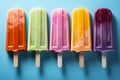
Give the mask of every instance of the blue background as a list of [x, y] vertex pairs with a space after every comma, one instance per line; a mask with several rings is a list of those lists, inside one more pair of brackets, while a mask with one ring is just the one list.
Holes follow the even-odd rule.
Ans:
[[[120, 80], [120, 33], [120, 1], [118, 0], [1, 0], [0, 5], [0, 80]], [[101, 64], [101, 54], [93, 52], [85, 52], [85, 68], [81, 69], [79, 66], [78, 58], [78, 54], [71, 52], [63, 53], [63, 68], [61, 68], [61, 69], [57, 67], [57, 62], [56, 53], [50, 52], [42, 52], [41, 57], [41, 66], [40, 68], [36, 68], [35, 65], [35, 57], [34, 53], [32, 54], [30, 54], [26, 52], [19, 52], [19, 68], [17, 68], [17, 69], [13, 67], [13, 59], [11, 54], [7, 54], [7, 53], [5, 50], [6, 21], [6, 19], [7, 11], [12, 8], [18, 7], [23, 8], [26, 14], [27, 30], [28, 32], [28, 25], [29, 13], [31, 9], [37, 7], [41, 7], [45, 8], [48, 13], [48, 24], [50, 24], [51, 11], [56, 8], [65, 8], [69, 13], [71, 19], [71, 16], [72, 10], [78, 7], [83, 7], [87, 8], [90, 12], [91, 16], [91, 24], [93, 28], [93, 17], [94, 13], [98, 8], [105, 7], [111, 9], [111, 10], [113, 14], [113, 30], [114, 35], [115, 51], [113, 52], [109, 52], [107, 55], [107, 59], [108, 65], [106, 69], [102, 69]]]

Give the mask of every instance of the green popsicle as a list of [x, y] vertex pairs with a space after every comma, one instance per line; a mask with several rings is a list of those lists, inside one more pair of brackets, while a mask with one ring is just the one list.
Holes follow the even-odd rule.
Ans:
[[42, 8], [35, 8], [31, 10], [30, 12], [29, 27], [28, 40], [28, 44], [27, 48], [28, 46], [28, 51], [36, 51], [36, 67], [39, 67], [40, 65], [40, 55], [39, 51], [47, 51], [48, 49], [48, 40], [47, 25], [47, 15], [46, 11]]

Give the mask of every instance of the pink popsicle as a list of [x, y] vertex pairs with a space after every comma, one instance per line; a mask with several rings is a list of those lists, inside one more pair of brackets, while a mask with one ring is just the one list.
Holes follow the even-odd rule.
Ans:
[[50, 38], [50, 50], [52, 50], [56, 52], [58, 52], [58, 67], [62, 67], [62, 56], [61, 52], [63, 51], [70, 50], [70, 43], [69, 39], [70, 41], [69, 32], [69, 23], [67, 22], [69, 22], [68, 18], [68, 14], [66, 10], [61, 8], [60, 8], [53, 10], [52, 14], [51, 23]]

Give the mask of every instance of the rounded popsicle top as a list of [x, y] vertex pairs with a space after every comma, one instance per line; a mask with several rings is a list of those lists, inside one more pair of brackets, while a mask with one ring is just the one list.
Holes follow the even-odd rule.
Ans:
[[98, 12], [105, 11], [109, 14], [112, 14], [111, 10], [107, 8], [100, 8], [96, 10], [95, 13], [96, 14], [98, 14]]
[[45, 9], [43, 8], [36, 7], [36, 8], [31, 9], [30, 14], [31, 16], [32, 12], [33, 12], [37, 10], [42, 11], [46, 13], [47, 13]]
[[62, 8], [57, 8], [53, 10], [51, 14], [52, 15], [58, 14], [57, 13], [58, 11], [62, 11], [63, 14], [67, 14], [68, 16], [68, 13], [66, 9]]
[[18, 10], [22, 12], [23, 14], [24, 12], [25, 11], [21, 8], [13, 8], [8, 10], [8, 14], [14, 11], [14, 10]]
[[[64, 17], [68, 18], [68, 14], [67, 10], [66, 10], [63, 8], [57, 8], [53, 10], [51, 14], [52, 18], [54, 19], [58, 13], [62, 12], [63, 16]], [[59, 15], [60, 15], [60, 14], [59, 13]], [[67, 16], [66, 17], [66, 15], [67, 15]], [[51, 21], [51, 23], [52, 23], [52, 22]]]
[[[15, 26], [21, 25], [25, 23], [25, 19], [23, 18], [25, 18], [25, 14], [23, 10], [20, 8], [12, 8], [14, 9], [10, 9], [8, 12], [7, 21], [7, 25], [12, 25], [13, 25], [14, 22], [14, 27]], [[18, 19], [15, 18], [19, 18], [19, 22]], [[13, 17], [8, 17], [11, 16]], [[12, 28], [13, 26], [10, 27]], [[19, 16], [19, 14], [20, 14], [20, 15]], [[12, 19], [14, 20], [11, 20]]]
[[79, 10], [83, 10], [88, 13], [89, 13], [88, 9], [84, 8], [77, 8], [73, 10], [72, 14], [73, 14], [77, 11]]
[[[42, 14], [45, 14], [47, 16], [47, 13], [46, 10], [43, 8], [36, 7], [36, 8], [31, 9], [29, 16], [30, 16], [30, 18], [31, 18], [31, 15], [35, 15], [35, 12], [37, 14], [38, 12]], [[47, 17], [46, 18], [47, 18]], [[31, 20], [31, 19], [30, 20]]]
[[[112, 18], [112, 13], [110, 9], [106, 8], [100, 8], [96, 10], [94, 16], [95, 14], [94, 21], [95, 23], [97, 19], [98, 22], [104, 21], [105, 20], [102, 18], [102, 13], [104, 16], [106, 13], [107, 17], [108, 15], [111, 20]], [[102, 19], [103, 19], [102, 21], [101, 19]]]

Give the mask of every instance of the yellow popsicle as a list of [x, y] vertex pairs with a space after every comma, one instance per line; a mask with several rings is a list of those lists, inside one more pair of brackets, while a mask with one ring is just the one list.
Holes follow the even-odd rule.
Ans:
[[92, 50], [91, 45], [91, 37], [90, 22], [90, 18], [89, 11], [87, 9], [83, 8], [78, 8], [74, 10], [72, 14], [72, 25], [71, 40], [71, 50], [73, 51], [80, 52], [79, 55], [79, 61], [80, 67], [82, 67], [83, 69], [84, 65], [84, 55], [83, 51], [91, 51]]
[[91, 37], [90, 22], [90, 16], [88, 10], [84, 8], [78, 8], [74, 10], [72, 14], [72, 31], [71, 36], [72, 34], [71, 41], [71, 50], [74, 51], [78, 52], [81, 51], [91, 51], [92, 47], [91, 49]]

